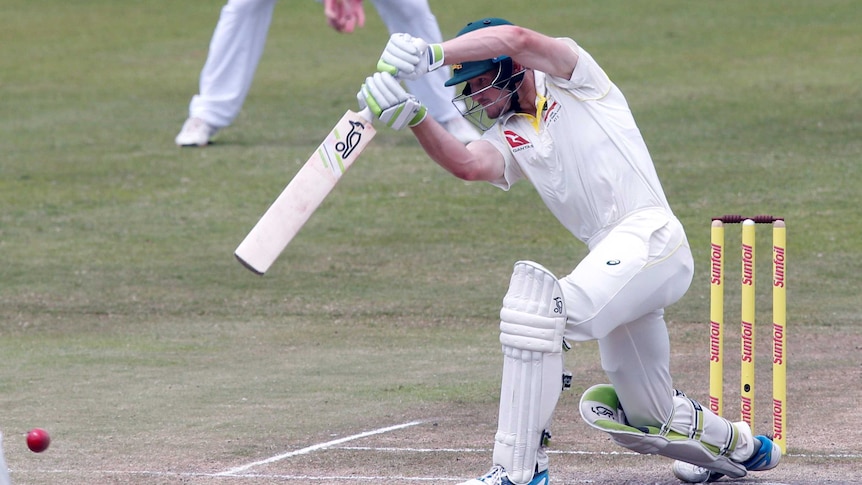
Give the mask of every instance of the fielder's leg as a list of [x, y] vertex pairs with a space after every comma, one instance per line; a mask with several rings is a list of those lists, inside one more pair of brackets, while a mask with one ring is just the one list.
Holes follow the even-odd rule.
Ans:
[[555, 276], [535, 262], [522, 261], [515, 264], [509, 288], [503, 302], [500, 327], [504, 360], [498, 425], [493, 456], [495, 467], [487, 476], [465, 483], [470, 484], [547, 484], [548, 456], [541, 450], [542, 438], [549, 424], [563, 386], [563, 335], [567, 319], [561, 290]]
[[200, 92], [192, 98], [190, 105], [190, 117], [203, 119], [209, 125], [217, 129], [223, 128], [231, 124], [240, 111], [251, 86], [259, 62], [262, 56], [276, 0], [229, 0], [222, 10], [210, 43], [207, 59], [200, 75]]

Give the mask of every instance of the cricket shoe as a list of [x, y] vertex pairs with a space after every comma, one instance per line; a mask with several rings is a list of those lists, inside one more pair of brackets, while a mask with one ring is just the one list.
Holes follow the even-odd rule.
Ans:
[[[753, 437], [758, 447], [752, 457], [740, 464], [748, 471], [765, 471], [776, 467], [780, 461], [782, 452], [780, 447], [774, 443], [768, 438], [762, 435]], [[702, 467], [681, 461], [675, 461], [672, 468], [675, 477], [680, 480], [687, 483], [705, 483], [717, 481], [725, 475], [718, 472], [711, 471]]]
[[780, 447], [767, 437], [762, 435], [754, 436], [756, 442], [759, 442], [759, 446], [751, 458], [741, 463], [748, 471], [765, 471], [776, 467], [780, 462], [782, 451]]
[[[505, 470], [502, 466], [495, 465], [487, 474], [481, 477], [463, 482], [458, 485], [513, 485], [511, 481], [508, 478]], [[549, 477], [548, 470], [544, 470], [544, 471], [536, 473], [527, 485], [549, 485]]]
[[464, 144], [477, 140], [482, 136], [473, 125], [466, 119], [460, 116], [441, 123], [444, 129]]
[[681, 481], [687, 483], [705, 483], [717, 481], [724, 476], [722, 473], [712, 471], [700, 466], [691, 464], [683, 461], [678, 460], [673, 463], [672, 470], [675, 477]]
[[219, 130], [206, 123], [203, 119], [195, 117], [190, 117], [184, 123], [181, 130], [175, 139], [176, 145], [183, 147], [200, 146], [198, 147], [208, 146], [211, 137]]

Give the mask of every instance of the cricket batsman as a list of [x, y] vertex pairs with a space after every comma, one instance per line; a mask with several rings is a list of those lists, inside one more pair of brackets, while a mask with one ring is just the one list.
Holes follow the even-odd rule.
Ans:
[[[529, 180], [560, 223], [589, 248], [589, 254], [561, 278], [534, 261], [516, 261], [500, 314], [503, 367], [498, 426], [495, 436], [492, 468], [487, 474], [462, 485], [549, 484], [549, 461], [542, 444], [563, 386], [563, 351], [567, 341], [597, 340], [602, 366], [610, 382], [590, 387], [580, 399], [580, 415], [589, 425], [609, 434], [615, 443], [639, 453], [658, 454], [678, 461], [672, 467], [678, 478], [693, 482], [745, 476], [748, 471], [770, 470], [780, 462], [781, 449], [765, 436], [755, 436], [745, 423], [725, 420], [674, 389], [670, 372], [670, 349], [664, 309], [682, 297], [692, 281], [693, 261], [684, 229], [670, 208], [644, 140], [622, 93], [588, 52], [572, 39], [550, 37], [497, 18], [487, 18], [468, 23], [455, 38], [436, 45], [406, 34], [392, 34], [378, 63], [378, 72], [366, 79], [357, 96], [361, 107], [369, 107], [378, 119], [395, 130], [409, 127], [430, 158], [459, 179], [486, 181], [506, 191], [519, 180]], [[444, 84], [464, 86], [454, 103], [467, 106], [462, 113], [485, 131], [481, 138], [465, 146], [432, 119], [420, 100], [406, 92], [398, 81], [415, 79], [448, 64], [455, 74]]]

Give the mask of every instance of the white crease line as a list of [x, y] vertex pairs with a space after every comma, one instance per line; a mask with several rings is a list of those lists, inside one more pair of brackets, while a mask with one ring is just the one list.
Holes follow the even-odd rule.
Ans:
[[424, 421], [415, 421], [365, 432], [331, 441], [314, 445], [298, 450], [271, 457], [267, 459], [254, 462], [248, 464], [233, 468], [227, 471], [214, 474], [213, 476], [227, 476], [242, 472], [259, 465], [269, 464], [283, 459], [308, 453], [350, 441], [366, 437], [385, 433], [421, 424]]
[[[380, 447], [343, 446], [332, 448], [336, 450], [355, 451], [390, 452], [435, 453], [488, 453], [493, 451], [492, 449], [470, 448], [414, 448]], [[585, 455], [608, 456], [623, 455], [638, 456], [642, 454], [630, 451], [593, 451], [571, 450], [559, 450], [545, 449], [546, 454], [573, 455]], [[781, 455], [784, 457], [829, 459], [858, 459], [862, 458], [862, 454], [844, 453], [820, 454], [790, 453]]]
[[[386, 447], [343, 446], [332, 449], [351, 451], [394, 452], [429, 453], [488, 453], [494, 451], [490, 449], [462, 448], [408, 448]], [[608, 455], [612, 456], [621, 455], [639, 455], [639, 453], [628, 451], [601, 451], [555, 450], [545, 449], [546, 454], [564, 454], [587, 455]]]
[[[395, 480], [405, 482], [460, 482], [463, 478], [448, 477], [414, 476], [374, 476], [352, 475], [347, 476], [331, 475], [325, 476], [246, 473], [231, 475], [204, 473], [165, 472], [89, 470], [77, 472], [78, 475], [100, 475], [104, 474], [137, 476], [172, 477], [192, 478], [199, 477], [222, 477], [236, 479], [253, 479], [287, 481], [328, 482], [332, 481], [349, 483], [364, 482], [381, 483]], [[589, 484], [598, 483], [594, 480], [581, 478], [566, 483]], [[757, 483], [757, 485], [792, 485], [785, 482], [776, 482], [766, 481]], [[76, 473], [72, 471], [42, 471], [22, 473], [54, 473], [59, 474]]]
[[321, 481], [368, 482], [379, 483], [390, 482], [394, 480], [400, 481], [423, 482], [462, 482], [464, 478], [446, 477], [419, 477], [397, 476], [361, 476], [357, 475], [343, 476], [320, 476], [298, 475], [260, 474], [249, 473], [251, 474], [239, 474], [229, 476], [232, 478], [242, 478], [276, 480], [284, 480]]

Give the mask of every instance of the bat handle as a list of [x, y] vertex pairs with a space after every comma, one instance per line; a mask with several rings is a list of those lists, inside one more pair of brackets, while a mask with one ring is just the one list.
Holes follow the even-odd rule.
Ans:
[[374, 117], [369, 107], [366, 107], [359, 111], [358, 115], [360, 116], [369, 122], [373, 122]]

